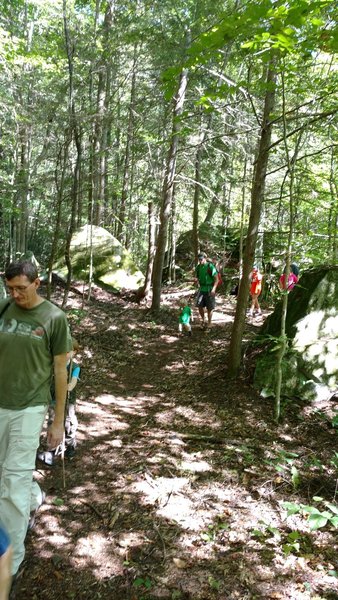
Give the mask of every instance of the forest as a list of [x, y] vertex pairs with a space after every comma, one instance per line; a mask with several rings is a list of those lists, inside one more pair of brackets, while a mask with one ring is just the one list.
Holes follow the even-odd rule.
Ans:
[[[338, 599], [337, 529], [338, 325], [338, 61], [337, 3], [333, 0], [81, 0], [0, 0], [0, 106], [0, 273], [11, 262], [27, 256], [37, 261], [41, 275], [41, 293], [63, 308], [79, 344], [82, 369], [78, 395], [79, 447], [75, 458], [64, 465], [59, 461], [51, 469], [37, 464], [36, 476], [48, 493], [35, 530], [27, 537], [26, 568], [16, 594], [16, 599], [90, 598], [118, 600], [167, 599], [175, 600]], [[217, 263], [222, 277], [210, 332], [200, 330], [194, 269], [201, 251]], [[262, 316], [249, 316], [250, 275], [255, 264], [263, 274]], [[178, 333], [178, 314], [183, 301], [193, 308], [192, 337]], [[278, 288], [279, 275], [289, 276], [295, 263], [300, 270], [299, 285], [289, 293]]]

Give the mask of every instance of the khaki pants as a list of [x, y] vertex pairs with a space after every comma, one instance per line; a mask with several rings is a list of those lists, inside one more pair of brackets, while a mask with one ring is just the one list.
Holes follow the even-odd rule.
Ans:
[[39, 439], [47, 408], [46, 406], [37, 406], [19, 410], [0, 409], [0, 521], [6, 529], [10, 538], [13, 549], [13, 557], [12, 574], [16, 573], [24, 557], [24, 542], [31, 510], [36, 509], [41, 503], [41, 491], [37, 483], [33, 481], [33, 472], [35, 468], [36, 451], [39, 445]]

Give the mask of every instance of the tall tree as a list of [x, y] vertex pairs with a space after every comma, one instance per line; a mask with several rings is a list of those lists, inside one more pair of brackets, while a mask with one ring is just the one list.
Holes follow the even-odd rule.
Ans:
[[167, 161], [162, 194], [162, 202], [160, 216], [160, 223], [154, 264], [153, 279], [153, 287], [152, 310], [159, 310], [160, 306], [163, 265], [167, 241], [168, 227], [168, 223], [171, 211], [171, 207], [175, 174], [176, 170], [176, 163], [180, 124], [179, 117], [182, 114], [188, 78], [188, 72], [184, 68], [181, 73], [178, 89], [173, 101], [173, 119], [171, 141]]
[[243, 335], [249, 290], [250, 282], [250, 275], [254, 261], [254, 257], [263, 200], [272, 130], [272, 121], [271, 116], [275, 105], [276, 83], [276, 58], [273, 52], [267, 68], [266, 81], [266, 89], [262, 119], [258, 143], [258, 147], [252, 186], [250, 215], [245, 247], [244, 253], [243, 270], [242, 278], [240, 282], [234, 322], [231, 337], [228, 360], [229, 375], [233, 376], [237, 374], [241, 363], [241, 344]]

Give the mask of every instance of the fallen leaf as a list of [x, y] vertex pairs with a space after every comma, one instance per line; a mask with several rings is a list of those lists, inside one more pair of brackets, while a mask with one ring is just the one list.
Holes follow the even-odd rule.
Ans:
[[189, 564], [185, 561], [179, 558], [173, 558], [173, 561], [176, 567], [180, 569], [185, 569], [188, 565]]

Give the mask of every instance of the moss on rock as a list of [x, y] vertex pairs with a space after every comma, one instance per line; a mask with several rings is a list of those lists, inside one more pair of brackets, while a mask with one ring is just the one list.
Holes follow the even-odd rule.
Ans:
[[[103, 228], [95, 226], [85, 225], [75, 232], [72, 238], [70, 249], [70, 254], [73, 271], [73, 277], [79, 280], [88, 280], [88, 276], [90, 265], [90, 250], [92, 246], [93, 279], [96, 283], [117, 291], [123, 289], [135, 289], [142, 285], [144, 281], [144, 276], [134, 263], [131, 254], [121, 244], [116, 238]], [[63, 256], [58, 259], [53, 269], [60, 277], [66, 278], [67, 274], [67, 270]]]
[[[312, 400], [327, 397], [337, 390], [338, 384], [338, 266], [313, 269], [305, 272], [301, 278], [297, 287], [289, 294], [286, 324], [286, 332], [289, 339], [289, 347], [284, 357], [282, 368], [283, 375], [282, 396], [292, 397], [296, 396]], [[270, 345], [257, 360], [254, 378], [255, 385], [263, 395], [274, 395], [276, 375], [276, 354]], [[278, 337], [280, 333], [280, 327], [282, 303], [276, 305], [275, 311], [269, 316], [261, 330], [260, 335]]]

